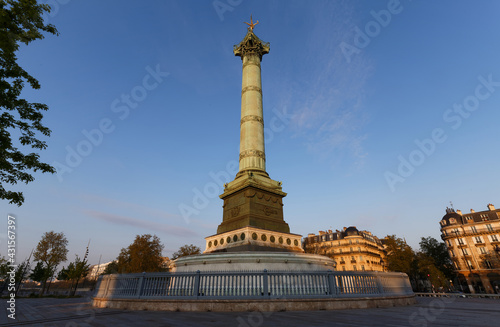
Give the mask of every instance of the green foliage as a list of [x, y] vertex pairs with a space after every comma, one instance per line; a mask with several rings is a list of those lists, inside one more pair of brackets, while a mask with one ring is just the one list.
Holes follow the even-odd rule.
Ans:
[[2, 256], [0, 258], [0, 279], [6, 279], [8, 271], [9, 271], [8, 262], [6, 258]]
[[188, 245], [185, 245], [179, 248], [179, 250], [172, 254], [172, 260], [174, 260], [181, 257], [186, 256], [192, 255], [199, 254], [201, 253], [201, 249], [198, 247], [192, 244]]
[[414, 264], [415, 254], [411, 247], [402, 239], [398, 238], [394, 235], [386, 236], [385, 242], [387, 253], [387, 267], [389, 271], [403, 272], [410, 276], [414, 275]]
[[162, 271], [161, 265], [163, 261], [162, 254], [163, 246], [161, 243], [159, 238], [155, 235], [146, 234], [141, 236], [137, 235], [133, 243], [127, 248], [122, 248], [120, 253], [117, 259], [118, 263], [118, 273], [155, 272]]
[[444, 275], [446, 279], [454, 279], [455, 275], [452, 262], [449, 256], [447, 248], [444, 242], [439, 242], [435, 239], [431, 237], [423, 238], [422, 236], [420, 244], [420, 252], [424, 254], [433, 259], [435, 267]]
[[38, 4], [36, 0], [0, 0], [0, 198], [20, 206], [25, 201], [22, 192], [18, 192], [6, 190], [4, 184], [14, 185], [18, 182], [30, 183], [35, 179], [29, 171], [40, 171], [44, 173], [55, 173], [54, 168], [48, 164], [40, 162], [40, 155], [34, 152], [25, 154], [13, 143], [12, 132], [18, 137], [18, 142], [21, 146], [43, 151], [47, 147], [46, 143], [37, 138], [37, 132], [45, 136], [50, 136], [50, 129], [42, 125], [42, 112], [49, 109], [45, 104], [37, 103], [31, 103], [19, 97], [26, 81], [34, 89], [40, 89], [40, 83], [26, 71], [18, 65], [16, 53], [21, 43], [27, 45], [36, 40], [44, 38], [43, 32], [58, 35], [57, 29], [52, 25], [43, 23], [43, 12], [50, 12], [50, 6], [46, 4]]
[[113, 261], [107, 265], [103, 273], [102, 273], [103, 275], [110, 274], [114, 274], [118, 273], [118, 263], [115, 259], [115, 261]]
[[72, 280], [73, 280], [86, 277], [89, 272], [90, 265], [88, 264], [87, 260], [81, 260], [77, 254], [75, 260], [68, 265], [67, 274], [67, 279]]
[[52, 277], [54, 273], [57, 266], [62, 262], [67, 261], [67, 255], [68, 251], [67, 246], [68, 242], [64, 234], [65, 233], [55, 233], [54, 231], [50, 231], [45, 233], [44, 234], [39, 242], [33, 255], [36, 261], [40, 261], [44, 264], [46, 275], [44, 276], [43, 285], [41, 292], [42, 296], [45, 289], [46, 280]]
[[36, 265], [31, 274], [30, 275], [30, 279], [34, 280], [35, 281], [40, 282], [44, 281], [44, 278], [50, 274], [44, 266], [44, 265], [40, 260]]
[[416, 260], [418, 268], [419, 278], [422, 279], [428, 279], [434, 287], [434, 290], [437, 291], [442, 287], [443, 288], [447, 287], [448, 283], [447, 282], [447, 278], [441, 270], [436, 266], [435, 259], [427, 254], [422, 252], [418, 252], [416, 256]]

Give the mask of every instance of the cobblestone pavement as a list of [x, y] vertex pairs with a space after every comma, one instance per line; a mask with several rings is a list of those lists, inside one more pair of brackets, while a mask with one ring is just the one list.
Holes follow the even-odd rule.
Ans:
[[496, 299], [452, 298], [417, 298], [417, 304], [412, 306], [369, 309], [339, 310], [331, 311], [265, 312], [169, 312], [147, 311], [131, 311], [107, 309], [98, 309], [91, 307], [89, 298], [58, 299], [48, 298], [41, 299], [17, 299], [16, 304], [16, 320], [9, 319], [6, 313], [0, 316], [0, 326], [111, 326], [115, 327], [138, 326], [160, 326], [183, 327], [214, 326], [234, 327], [295, 326], [415, 326], [423, 327], [430, 326], [444, 326], [463, 327], [467, 326], [496, 327], [500, 326], [500, 300]]

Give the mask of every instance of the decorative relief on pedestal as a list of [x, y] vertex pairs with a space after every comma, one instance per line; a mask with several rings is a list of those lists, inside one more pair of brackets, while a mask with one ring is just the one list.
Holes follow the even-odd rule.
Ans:
[[263, 118], [255, 115], [247, 115], [242, 118], [240, 122], [240, 125], [248, 121], [254, 121], [259, 122], [263, 125], [264, 123]]
[[278, 211], [276, 209], [269, 207], [265, 206], [263, 210], [266, 216], [269, 216], [273, 214], [274, 215], [278, 214]]
[[253, 149], [251, 150], [246, 150], [242, 152], [240, 152], [239, 159], [240, 160], [247, 157], [259, 157], [265, 160], [265, 154], [263, 151], [257, 150], [253, 150]]
[[232, 217], [235, 217], [239, 215], [240, 211], [240, 207], [239, 206], [231, 209], [231, 213]]
[[260, 93], [262, 96], [262, 89], [259, 87], [254, 85], [250, 85], [248, 86], [247, 86], [243, 88], [242, 89], [242, 96], [245, 92], [250, 91], [256, 91]]

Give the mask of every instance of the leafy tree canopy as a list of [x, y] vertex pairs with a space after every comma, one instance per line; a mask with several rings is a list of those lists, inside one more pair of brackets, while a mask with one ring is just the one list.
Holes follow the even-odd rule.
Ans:
[[40, 260], [36, 265], [34, 269], [32, 271], [29, 277], [33, 280], [39, 282], [43, 282], [45, 277], [51, 274], [49, 273], [48, 273], [46, 268], [45, 268], [43, 263]]
[[40, 261], [44, 264], [45, 272], [46, 274], [43, 279], [43, 286], [41, 292], [42, 296], [45, 289], [46, 280], [52, 277], [55, 272], [56, 267], [62, 262], [67, 261], [67, 256], [68, 250], [67, 248], [68, 242], [64, 234], [65, 233], [56, 233], [53, 231], [44, 233], [42, 238], [37, 245], [35, 252], [33, 254], [35, 260]]
[[107, 274], [114, 274], [118, 273], [118, 262], [115, 260], [108, 264], [102, 274], [104, 275]]
[[161, 266], [163, 261], [162, 255], [162, 251], [164, 247], [161, 243], [159, 238], [155, 235], [145, 234], [143, 235], [137, 235], [133, 243], [126, 248], [122, 248], [120, 253], [117, 259], [118, 263], [118, 272], [123, 273], [152, 272], [157, 272], [162, 270]]
[[48, 164], [41, 162], [39, 154], [35, 152], [25, 153], [18, 149], [18, 145], [38, 150], [46, 149], [46, 143], [38, 138], [38, 132], [45, 136], [50, 136], [50, 130], [42, 124], [42, 112], [49, 109], [45, 104], [37, 103], [31, 103], [20, 97], [25, 81], [34, 89], [40, 89], [40, 84], [37, 80], [17, 64], [17, 58], [16, 54], [21, 43], [27, 45], [35, 40], [44, 38], [43, 32], [58, 35], [57, 29], [52, 25], [43, 23], [43, 12], [50, 12], [50, 6], [46, 4], [38, 4], [36, 0], [0, 0], [0, 198], [20, 206], [25, 201], [22, 192], [11, 191], [6, 189], [6, 184], [14, 185], [18, 182], [28, 183], [35, 180], [30, 171], [40, 171], [44, 173], [54, 173], [55, 169]]
[[192, 244], [188, 245], [185, 245], [179, 248], [179, 250], [172, 254], [172, 260], [174, 260], [181, 257], [186, 256], [192, 255], [199, 254], [201, 253], [201, 249], [199, 247]]
[[394, 235], [390, 235], [385, 238], [385, 242], [387, 253], [387, 266], [390, 271], [403, 272], [410, 276], [414, 273], [413, 262], [414, 262], [415, 254], [411, 247], [402, 239], [398, 238]]
[[444, 274], [446, 279], [453, 279], [455, 275], [453, 268], [452, 262], [449, 256], [447, 248], [444, 242], [440, 242], [435, 239], [431, 237], [426, 238], [422, 237], [420, 243], [420, 252], [428, 256], [433, 259], [436, 268]]

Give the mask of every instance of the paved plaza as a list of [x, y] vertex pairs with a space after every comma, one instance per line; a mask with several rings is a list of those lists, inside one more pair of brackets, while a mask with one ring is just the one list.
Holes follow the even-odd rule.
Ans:
[[234, 327], [293, 326], [421, 326], [450, 326], [457, 327], [462, 326], [495, 327], [500, 326], [500, 300], [496, 299], [474, 298], [417, 298], [417, 304], [412, 306], [384, 308], [324, 311], [276, 312], [201, 312], [197, 313], [186, 312], [131, 311], [107, 309], [95, 309], [90, 306], [90, 298], [57, 299], [51, 298], [41, 299], [18, 299], [16, 305], [16, 321], [7, 318], [6, 313], [2, 314], [0, 321], [0, 326], [111, 326], [115, 327], [138, 326], [160, 326], [183, 327], [214, 326]]

